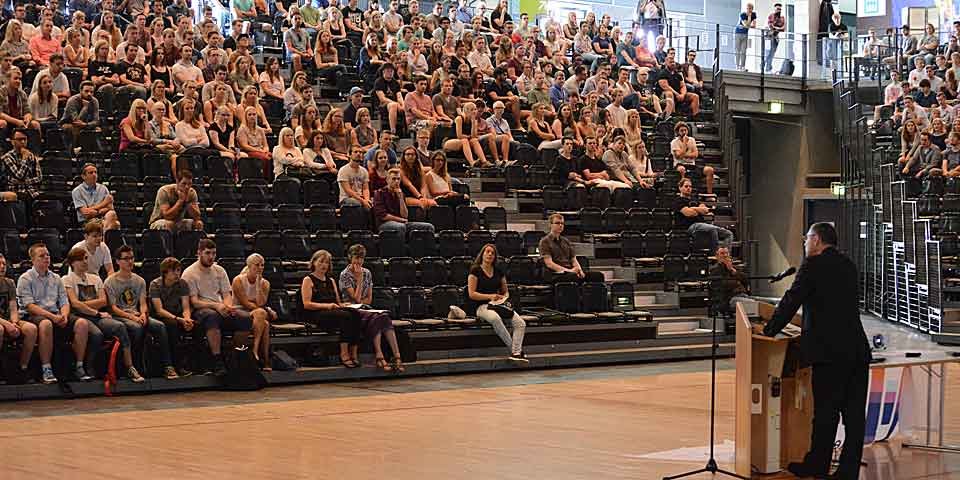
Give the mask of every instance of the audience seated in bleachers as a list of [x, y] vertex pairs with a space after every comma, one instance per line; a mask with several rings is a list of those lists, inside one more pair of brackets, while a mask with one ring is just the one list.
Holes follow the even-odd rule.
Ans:
[[[467, 293], [468, 299], [466, 310], [474, 313], [477, 318], [490, 324], [498, 336], [510, 350], [509, 360], [514, 363], [525, 364], [529, 363], [522, 350], [526, 324], [517, 312], [510, 307], [506, 275], [496, 264], [498, 256], [496, 246], [491, 243], [482, 246], [470, 269], [467, 281]], [[513, 329], [512, 335], [506, 328], [504, 321], [509, 321]]]
[[680, 229], [684, 229], [693, 237], [697, 231], [707, 231], [710, 235], [714, 246], [719, 245], [729, 248], [733, 238], [732, 232], [720, 226], [706, 222], [703, 216], [712, 213], [712, 209], [701, 203], [693, 201], [692, 192], [692, 182], [687, 178], [682, 178], [678, 186], [679, 194], [676, 199], [674, 211], [675, 219], [675, 226]]
[[565, 224], [563, 215], [555, 212], [548, 217], [550, 231], [539, 241], [538, 249], [545, 268], [545, 279], [552, 283], [567, 282], [603, 282], [603, 275], [599, 272], [591, 272], [583, 270], [574, 252], [573, 246], [569, 240], [562, 235]]

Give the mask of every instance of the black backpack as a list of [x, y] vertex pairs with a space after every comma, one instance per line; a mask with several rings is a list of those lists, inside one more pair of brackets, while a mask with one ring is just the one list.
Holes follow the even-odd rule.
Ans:
[[250, 349], [245, 346], [241, 346], [230, 351], [226, 362], [227, 372], [223, 380], [223, 385], [226, 390], [249, 391], [262, 389], [267, 385], [267, 381], [261, 372], [258, 363], [254, 358]]
[[790, 59], [784, 59], [779, 73], [780, 75], [789, 76], [793, 76], [795, 68], [793, 61]]

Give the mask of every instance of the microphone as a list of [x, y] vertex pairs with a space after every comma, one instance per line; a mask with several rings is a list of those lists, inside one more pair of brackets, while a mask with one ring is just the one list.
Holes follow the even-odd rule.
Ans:
[[780, 281], [787, 277], [794, 275], [796, 272], [796, 268], [791, 266], [784, 271], [772, 277], [769, 281], [770, 284], [775, 283]]

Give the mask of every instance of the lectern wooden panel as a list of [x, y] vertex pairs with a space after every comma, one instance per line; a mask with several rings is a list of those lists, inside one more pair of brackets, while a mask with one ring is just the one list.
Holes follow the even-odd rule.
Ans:
[[[755, 473], [773, 473], [781, 470], [791, 461], [800, 461], [808, 447], [810, 435], [810, 418], [812, 411], [812, 397], [810, 393], [810, 369], [800, 369], [795, 347], [798, 337], [772, 338], [753, 334], [752, 325], [742, 306], [738, 304], [736, 323], [736, 383], [735, 472], [748, 477]], [[773, 315], [774, 305], [758, 302], [757, 313], [764, 323]], [[801, 320], [798, 315], [790, 322], [799, 328]]]

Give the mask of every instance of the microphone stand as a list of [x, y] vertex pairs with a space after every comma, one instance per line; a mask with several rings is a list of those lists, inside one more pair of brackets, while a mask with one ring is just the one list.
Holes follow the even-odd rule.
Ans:
[[[717, 353], [719, 346], [717, 338], [717, 311], [712, 307], [712, 301], [708, 307], [712, 321], [711, 344], [711, 376], [710, 415], [709, 458], [705, 466], [699, 469], [671, 476], [665, 476], [662, 480], [673, 480], [698, 475], [702, 473], [709, 473], [713, 475], [720, 474], [743, 480], [751, 480], [748, 478], [720, 468], [715, 458], [715, 432], [716, 398]], [[707, 277], [709, 297], [713, 297], [713, 282], [721, 278]]]
[[[743, 480], [750, 480], [750, 478], [720, 468], [715, 458], [715, 426], [716, 404], [716, 364], [719, 345], [716, 332], [717, 328], [717, 313], [711, 302], [708, 308], [712, 321], [711, 362], [711, 384], [710, 417], [709, 459], [703, 468], [671, 476], [665, 476], [662, 480], [673, 480], [698, 475], [702, 473], [709, 473], [713, 475], [720, 474]], [[746, 280], [767, 280], [773, 283], [787, 277], [778, 278], [779, 275], [769, 275], [765, 276], [748, 276]], [[723, 278], [709, 276], [707, 280], [709, 293], [713, 294], [713, 282]]]

